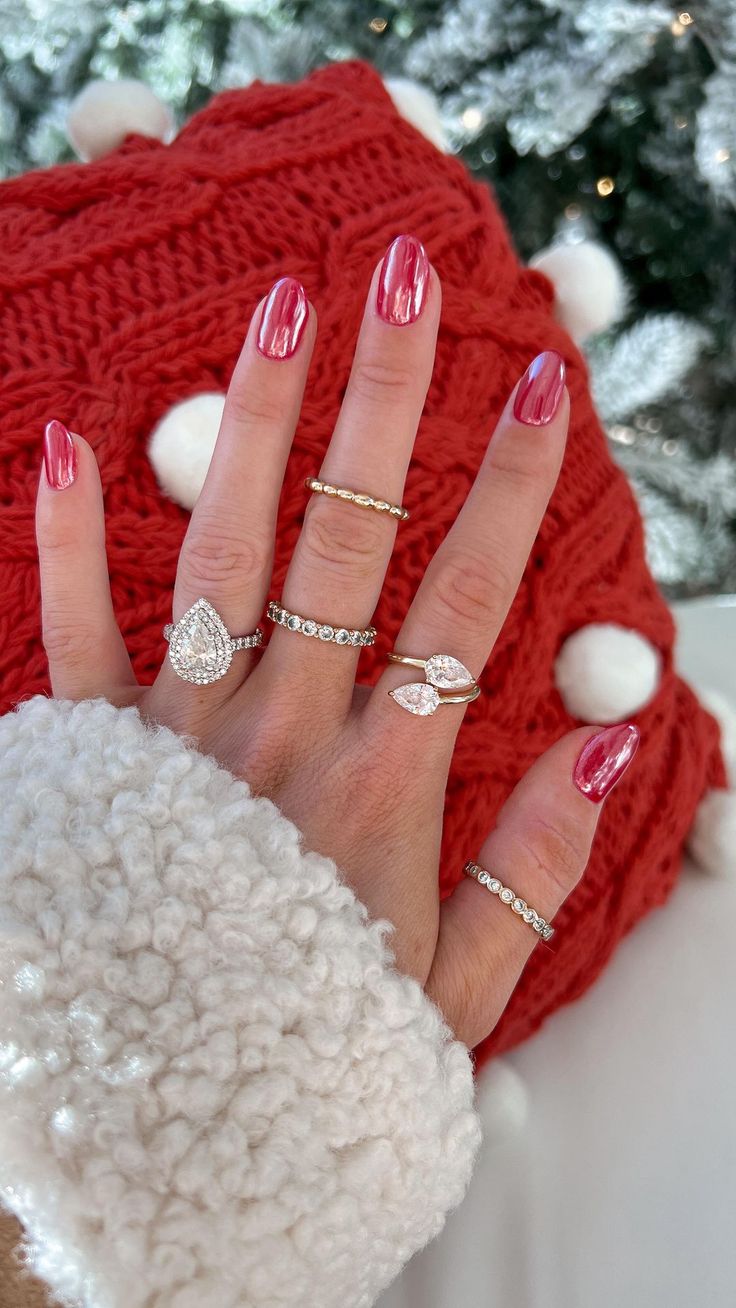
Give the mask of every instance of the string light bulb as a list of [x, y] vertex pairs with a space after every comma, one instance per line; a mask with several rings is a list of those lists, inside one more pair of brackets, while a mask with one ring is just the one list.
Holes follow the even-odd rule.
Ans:
[[693, 24], [694, 20], [691, 14], [687, 11], [682, 11], [671, 21], [670, 30], [675, 37], [681, 37], [685, 32], [687, 28]]
[[610, 195], [615, 190], [615, 182], [613, 178], [609, 176], [603, 176], [598, 179], [596, 183], [596, 190], [599, 196], [606, 197]]
[[370, 30], [376, 34], [382, 34], [386, 29], [388, 25], [388, 19], [381, 17], [374, 17], [369, 23]]
[[469, 130], [476, 130], [481, 126], [482, 120], [482, 114], [479, 108], [471, 106], [465, 109], [462, 114], [462, 124]]

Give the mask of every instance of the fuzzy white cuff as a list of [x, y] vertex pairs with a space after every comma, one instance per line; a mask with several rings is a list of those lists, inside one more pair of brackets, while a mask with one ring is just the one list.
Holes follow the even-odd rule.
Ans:
[[436, 1235], [466, 1189], [479, 1141], [470, 1056], [417, 983], [394, 969], [386, 922], [373, 922], [330, 860], [302, 849], [298, 831], [273, 805], [166, 729], [144, 725], [135, 709], [118, 710], [100, 699], [74, 705], [37, 697], [0, 720], [0, 1196], [26, 1227], [28, 1263], [62, 1301], [103, 1308], [367, 1308], [415, 1251]]

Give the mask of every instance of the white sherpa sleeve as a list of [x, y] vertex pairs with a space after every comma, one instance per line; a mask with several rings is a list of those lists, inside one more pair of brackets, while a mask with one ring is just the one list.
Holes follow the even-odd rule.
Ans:
[[72, 704], [37, 697], [0, 720], [0, 1195], [26, 1228], [26, 1260], [62, 1302], [99, 1308], [368, 1308], [411, 1255], [434, 1236], [465, 1191], [479, 1141], [470, 1056], [417, 983], [394, 969], [386, 922], [372, 922], [330, 860], [302, 849], [298, 831], [272, 804], [165, 728], [146, 726], [134, 709], [117, 709], [101, 700]]

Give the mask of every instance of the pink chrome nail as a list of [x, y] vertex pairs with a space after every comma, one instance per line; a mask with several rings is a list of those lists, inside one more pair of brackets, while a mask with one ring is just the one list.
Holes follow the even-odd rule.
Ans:
[[401, 235], [389, 246], [383, 260], [378, 284], [376, 305], [379, 315], [387, 322], [393, 325], [407, 325], [416, 321], [422, 312], [428, 291], [430, 266], [426, 252], [421, 242], [413, 236]]
[[592, 736], [586, 743], [574, 767], [573, 780], [577, 789], [594, 803], [599, 803], [606, 797], [630, 764], [638, 748], [640, 737], [639, 729], [634, 724], [624, 724], [609, 727]]
[[284, 277], [274, 284], [263, 305], [257, 340], [257, 348], [265, 357], [281, 360], [290, 358], [298, 348], [308, 319], [309, 307], [304, 289], [300, 282], [291, 277]]
[[74, 442], [68, 430], [59, 420], [53, 419], [46, 424], [44, 435], [44, 463], [47, 482], [52, 489], [59, 490], [69, 487], [75, 481], [77, 470], [77, 457]]
[[563, 394], [565, 382], [565, 365], [563, 359], [556, 351], [550, 350], [540, 354], [532, 361], [519, 384], [514, 401], [513, 412], [516, 419], [528, 425], [539, 426], [549, 424], [557, 411]]

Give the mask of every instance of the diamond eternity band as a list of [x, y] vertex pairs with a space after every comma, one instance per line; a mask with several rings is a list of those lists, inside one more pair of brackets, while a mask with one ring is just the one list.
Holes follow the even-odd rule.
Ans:
[[554, 928], [510, 888], [506, 886], [491, 873], [470, 859], [464, 866], [463, 872], [472, 877], [494, 894], [525, 922], [531, 926], [544, 941], [549, 941], [554, 933]]
[[357, 630], [338, 627], [301, 616], [284, 608], [272, 600], [267, 607], [267, 618], [290, 631], [316, 638], [326, 643], [332, 642], [344, 646], [362, 647], [374, 645], [377, 632], [372, 626], [364, 630]]

